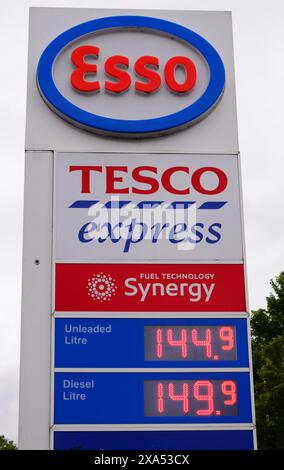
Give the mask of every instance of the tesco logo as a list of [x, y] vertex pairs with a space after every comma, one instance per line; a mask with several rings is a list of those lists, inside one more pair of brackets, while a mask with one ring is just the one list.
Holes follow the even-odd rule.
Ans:
[[[100, 166], [72, 165], [68, 168], [70, 173], [77, 172], [80, 174], [80, 192], [83, 194], [91, 193], [91, 187], [96, 185], [98, 181], [95, 177], [98, 173], [103, 174], [104, 194], [154, 194], [162, 188], [170, 194], [181, 195], [186, 195], [191, 194], [192, 190], [204, 195], [218, 195], [226, 190], [228, 183], [228, 178], [224, 171], [216, 167], [202, 167], [195, 170], [191, 175], [190, 167], [180, 166], [170, 167], [163, 171], [162, 174], [158, 174], [158, 168], [153, 166], [143, 166], [135, 167], [130, 174], [127, 166]], [[208, 188], [204, 183], [203, 177], [209, 174], [214, 175], [216, 180], [215, 187]], [[181, 174], [186, 175], [187, 183], [182, 187], [177, 185], [173, 182], [173, 178]], [[125, 175], [131, 175], [131, 183], [130, 187], [125, 181]]]
[[[37, 72], [37, 81], [39, 92], [49, 107], [63, 118], [75, 125], [86, 130], [107, 135], [130, 138], [152, 137], [164, 135], [186, 128], [207, 116], [209, 112], [215, 108], [222, 96], [225, 85], [225, 69], [221, 58], [218, 53], [208, 41], [188, 28], [162, 19], [140, 16], [115, 16], [92, 20], [69, 29], [58, 36], [46, 47], [39, 60]], [[118, 34], [133, 34], [122, 47]], [[174, 43], [175, 51], [171, 50]]]

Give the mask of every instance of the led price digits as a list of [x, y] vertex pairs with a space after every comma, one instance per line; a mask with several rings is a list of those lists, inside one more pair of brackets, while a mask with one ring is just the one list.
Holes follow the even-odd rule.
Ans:
[[206, 355], [207, 359], [212, 357], [212, 338], [211, 331], [208, 327], [205, 332], [205, 339], [203, 340], [199, 340], [198, 338], [197, 329], [193, 328], [191, 336], [192, 342], [195, 346], [201, 347], [205, 347]]
[[235, 326], [198, 326], [145, 326], [145, 360], [186, 360], [197, 361], [208, 360], [212, 361], [225, 360], [236, 360], [237, 358], [235, 331]]
[[233, 416], [237, 415], [237, 385], [235, 381], [229, 380], [171, 380], [173, 381], [164, 380], [160, 381], [156, 380], [152, 380], [144, 382], [145, 390], [145, 412], [146, 416], [217, 416]]

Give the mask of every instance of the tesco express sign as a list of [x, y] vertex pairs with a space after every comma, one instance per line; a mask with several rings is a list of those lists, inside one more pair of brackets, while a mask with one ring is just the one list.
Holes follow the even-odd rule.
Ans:
[[[225, 69], [220, 56], [211, 44], [201, 36], [181, 25], [161, 19], [141, 16], [115, 16], [92, 20], [78, 25], [58, 35], [46, 48], [38, 61], [37, 80], [39, 91], [49, 107], [63, 118], [77, 126], [93, 132], [122, 137], [150, 137], [159, 136], [180, 130], [191, 125], [206, 116], [217, 104], [222, 96], [225, 85]], [[111, 54], [99, 46], [99, 39], [104, 35], [112, 35], [112, 44], [116, 45], [118, 32], [136, 32], [136, 39], [140, 49], [145, 40], [145, 33], [151, 36], [151, 52], [148, 46], [143, 54], [131, 59], [123, 50], [119, 53]], [[173, 39], [183, 52], [161, 60], [155, 49], [155, 39], [158, 35], [162, 41], [167, 37]], [[175, 95], [177, 110], [164, 114], [157, 103], [151, 116], [147, 118], [147, 113], [141, 118], [140, 109], [150, 107], [150, 100], [156, 99], [157, 94], [163, 101], [173, 99], [170, 95]], [[132, 94], [137, 101], [129, 107], [136, 114], [135, 118], [124, 117], [125, 102], [119, 101], [120, 97]], [[207, 83], [202, 87], [196, 64], [201, 58], [208, 71]], [[67, 58], [60, 74], [61, 86], [56, 82], [54, 69], [64, 52]], [[105, 108], [112, 111], [119, 110], [119, 117], [106, 115]], [[99, 110], [99, 103], [110, 99], [111, 95], [112, 102]], [[135, 48], [128, 36], [128, 44]], [[166, 42], [164, 48], [158, 50], [168, 50]]]

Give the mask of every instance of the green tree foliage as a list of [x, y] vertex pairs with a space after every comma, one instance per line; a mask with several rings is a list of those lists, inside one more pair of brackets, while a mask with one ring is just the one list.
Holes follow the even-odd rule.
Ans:
[[0, 450], [17, 450], [17, 448], [14, 442], [12, 441], [8, 441], [3, 435], [1, 436], [0, 437]]
[[276, 279], [271, 281], [272, 292], [267, 299], [267, 308], [258, 310], [252, 312], [252, 338], [256, 410], [258, 445], [259, 449], [284, 449], [284, 271]]

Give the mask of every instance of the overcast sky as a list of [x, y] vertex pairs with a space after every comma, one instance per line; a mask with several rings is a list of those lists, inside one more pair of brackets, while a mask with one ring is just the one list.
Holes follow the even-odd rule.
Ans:
[[283, 118], [284, 98], [284, 4], [283, 0], [185, 0], [130, 0], [83, 0], [77, 1], [67, 0], [45, 1], [11, 0], [0, 4], [0, 55], [1, 59], [0, 88], [1, 123], [0, 128], [1, 143], [0, 182], [1, 241], [0, 247], [0, 434], [17, 441], [19, 352], [21, 285], [22, 221], [24, 172], [24, 144], [28, 19], [28, 6], [119, 8], [221, 10], [231, 10], [233, 14], [233, 23], [240, 148], [241, 149], [249, 291], [250, 307], [254, 309], [266, 306], [266, 296], [270, 293], [269, 280], [284, 269], [284, 246], [283, 242], [284, 220], [283, 198], [284, 178], [283, 146], [284, 124]]

